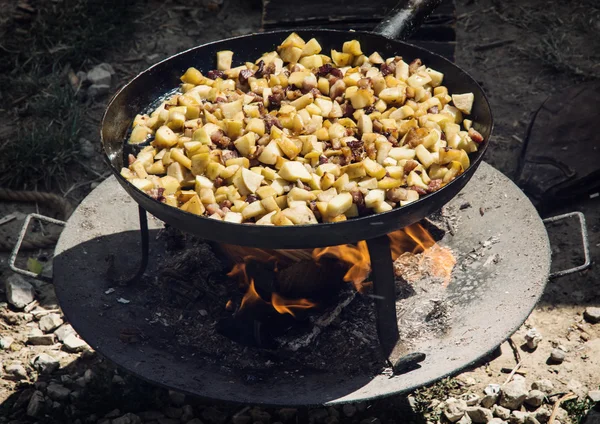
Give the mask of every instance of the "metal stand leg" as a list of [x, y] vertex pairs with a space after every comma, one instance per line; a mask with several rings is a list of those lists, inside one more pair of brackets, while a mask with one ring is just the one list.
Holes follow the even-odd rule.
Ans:
[[367, 240], [367, 244], [370, 257], [375, 301], [376, 321], [379, 341], [385, 355], [389, 356], [395, 347], [399, 337], [396, 309], [395, 281], [393, 271], [393, 264], [388, 236], [386, 235], [373, 239]]
[[145, 210], [140, 206], [138, 206], [139, 217], [140, 227], [142, 256], [140, 265], [135, 275], [131, 278], [120, 281], [119, 284], [124, 285], [128, 285], [133, 283], [139, 280], [142, 276], [146, 270], [149, 260], [149, 232], [148, 227], [147, 214]]

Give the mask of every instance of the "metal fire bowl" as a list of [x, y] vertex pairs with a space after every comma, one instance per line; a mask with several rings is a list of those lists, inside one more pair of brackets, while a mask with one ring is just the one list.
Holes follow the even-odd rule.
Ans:
[[[450, 328], [445, 336], [417, 342], [414, 350], [426, 353], [427, 357], [418, 369], [391, 378], [381, 375], [311, 374], [306, 372], [303, 378], [287, 378], [281, 375], [265, 375], [261, 380], [250, 382], [228, 368], [229, 364], [212, 365], [173, 342], [172, 330], [150, 322], [152, 317], [136, 287], [115, 287], [115, 292], [105, 294], [112, 285], [107, 276], [107, 255], [116, 254], [119, 270], [133, 272], [139, 260], [139, 230], [137, 205], [111, 176], [85, 199], [70, 218], [56, 248], [54, 263], [54, 284], [63, 311], [77, 332], [97, 351], [126, 370], [152, 383], [189, 394], [215, 400], [266, 405], [329, 405], [373, 399], [412, 390], [458, 372], [470, 366], [504, 342], [526, 319], [542, 294], [550, 270], [550, 249], [546, 230], [534, 207], [520, 190], [500, 172], [483, 163], [467, 186], [447, 205], [457, 216], [453, 235], [447, 234], [442, 243], [452, 249], [458, 257], [453, 279], [447, 290], [454, 305]], [[150, 219], [151, 236], [149, 273], [153, 268], [152, 258], [161, 251], [153, 236], [161, 225], [158, 220]], [[140, 342], [128, 344], [120, 340], [121, 331], [134, 329], [147, 337]], [[128, 304], [118, 303], [118, 297], [130, 300]]]

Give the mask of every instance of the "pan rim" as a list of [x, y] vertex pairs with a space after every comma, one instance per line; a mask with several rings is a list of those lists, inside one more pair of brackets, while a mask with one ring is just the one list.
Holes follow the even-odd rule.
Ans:
[[[287, 226], [275, 226], [265, 225], [260, 227], [266, 236], [276, 237], [285, 231], [299, 232], [305, 229], [310, 228], [325, 230], [344, 231], [345, 227], [361, 223], [366, 226], [373, 226], [384, 225], [383, 221], [402, 210], [409, 211], [431, 199], [433, 195], [442, 193], [449, 187], [459, 184], [465, 179], [469, 179], [482, 161], [490, 143], [494, 127], [494, 121], [493, 112], [487, 94], [473, 76], [458, 65], [441, 55], [419, 46], [402, 40], [397, 40], [372, 31], [362, 31], [330, 29], [311, 28], [274, 30], [231, 37], [209, 42], [181, 51], [154, 64], [139, 73], [119, 89], [111, 98], [107, 105], [100, 124], [100, 138], [104, 157], [113, 173], [122, 186], [127, 187], [126, 191], [135, 190], [152, 201], [162, 206], [174, 208], [179, 213], [210, 221], [217, 226], [226, 225], [221, 228], [236, 231], [242, 231], [255, 223], [236, 223], [216, 220], [203, 215], [196, 215], [186, 211], [163, 204], [137, 188], [121, 175], [119, 171], [112, 164], [110, 156], [106, 149], [103, 131], [109, 111], [118, 97], [123, 92], [140, 77], [152, 71], [156, 68], [177, 57], [199, 49], [218, 44], [243, 39], [271, 35], [309, 32], [332, 33], [341, 33], [354, 35], [375, 37], [422, 51], [443, 61], [449, 66], [457, 68], [481, 93], [489, 114], [489, 134], [486, 140], [482, 143], [476, 159], [463, 173], [437, 191], [422, 196], [417, 200], [407, 205], [396, 207], [389, 211], [349, 219], [345, 221], [330, 223], [322, 223]], [[376, 217], [381, 217], [382, 222], [378, 222]], [[138, 203], [134, 196], [129, 195]]]

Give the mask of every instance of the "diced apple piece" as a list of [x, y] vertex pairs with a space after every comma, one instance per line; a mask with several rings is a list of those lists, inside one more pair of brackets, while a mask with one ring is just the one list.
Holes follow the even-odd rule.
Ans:
[[370, 63], [377, 65], [384, 63], [384, 61], [380, 54], [378, 52], [374, 52], [368, 58]]
[[367, 107], [373, 105], [375, 101], [373, 94], [370, 90], [366, 89], [358, 89], [350, 98], [352, 105], [355, 109], [359, 109]]
[[377, 179], [383, 178], [386, 174], [386, 169], [382, 165], [375, 161], [369, 158], [365, 158], [362, 162], [365, 170], [368, 175]]
[[383, 164], [383, 161], [388, 157], [389, 153], [393, 147], [393, 145], [383, 137], [383, 139], [378, 139], [375, 141], [375, 145], [377, 149], [377, 159], [376, 159], [379, 164]]
[[206, 79], [199, 70], [193, 67], [191, 67], [187, 69], [187, 70], [181, 78], [182, 82], [191, 84], [196, 85], [204, 84], [206, 80]]
[[180, 183], [183, 181], [184, 177], [183, 170], [179, 162], [173, 162], [168, 166], [167, 171], [167, 175], [174, 177]]
[[430, 83], [432, 80], [431, 76], [426, 72], [417, 72], [410, 76], [406, 81], [406, 82], [410, 87], [417, 88], [421, 88], [426, 84]]
[[199, 197], [197, 194], [194, 194], [188, 201], [181, 206], [181, 209], [188, 212], [193, 214], [200, 215], [204, 214], [205, 210], [206, 210]]
[[319, 107], [321, 111], [321, 115], [324, 117], [328, 117], [331, 112], [333, 105], [333, 103], [331, 99], [323, 97], [317, 97], [314, 102]]
[[302, 56], [305, 56], [316, 55], [320, 53], [322, 49], [320, 45], [316, 39], [312, 37], [304, 46], [302, 52]]
[[407, 179], [407, 185], [410, 186], [414, 186], [419, 187], [427, 190], [427, 186], [423, 181], [420, 175], [415, 172], [416, 171], [411, 171], [408, 176]]
[[150, 190], [154, 188], [153, 182], [149, 180], [144, 178], [134, 178], [129, 180], [130, 184], [131, 183], [137, 188], [142, 191], [146, 191]]
[[234, 223], [242, 223], [243, 221], [243, 217], [241, 213], [229, 211], [225, 215], [223, 219], [224, 221]]
[[222, 113], [224, 118], [229, 119], [235, 119], [237, 114], [243, 111], [243, 99], [241, 98], [235, 101], [227, 103], [220, 103], [220, 109]]
[[255, 133], [249, 131], [248, 133], [234, 141], [234, 145], [241, 155], [246, 157], [255, 152], [256, 147], [255, 145], [256, 141]]
[[381, 213], [389, 211], [393, 209], [391, 205], [388, 203], [384, 201], [385, 202], [382, 202], [373, 207], [374, 212], [379, 213]]
[[271, 197], [277, 196], [279, 193], [271, 186], [263, 186], [258, 188], [257, 188], [255, 192], [261, 199], [265, 199]]
[[[468, 115], [471, 113], [472, 107], [474, 100], [474, 94], [470, 92], [471, 93], [457, 94], [453, 94], [452, 99], [454, 106], [462, 112]], [[454, 121], [457, 123], [459, 122]]]
[[272, 216], [271, 221], [275, 226], [281, 226], [294, 225], [294, 224], [286, 215], [281, 212], [277, 212]]
[[195, 177], [195, 190], [198, 194], [199, 193], [201, 189], [211, 189], [211, 191], [214, 187], [214, 183], [211, 180], [204, 176], [199, 175]]
[[190, 159], [181, 152], [181, 150], [177, 149], [172, 149], [171, 152], [171, 159], [179, 163], [183, 166], [188, 169], [191, 169], [192, 164]]
[[385, 177], [378, 181], [378, 188], [381, 189], [385, 190], [394, 188], [399, 187], [403, 185], [403, 180], [401, 179], [389, 177], [385, 176], [387, 177]]
[[298, 201], [309, 202], [316, 199], [318, 197], [314, 193], [297, 187], [293, 187], [290, 191], [287, 196], [288, 198], [288, 202], [294, 201]]
[[148, 138], [148, 136], [152, 133], [151, 129], [143, 125], [136, 125], [133, 129], [130, 136], [129, 141], [130, 144], [139, 144], [145, 142]]
[[232, 64], [233, 52], [228, 50], [224, 50], [226, 51], [221, 51], [217, 52], [217, 69], [223, 71], [228, 70], [230, 69]]
[[463, 120], [461, 111], [456, 107], [446, 104], [440, 113], [445, 114], [453, 118], [454, 122], [454, 123], [458, 124]]
[[351, 179], [356, 179], [364, 177], [366, 175], [366, 171], [364, 166], [362, 162], [356, 162], [358, 163], [353, 163], [345, 166], [341, 168], [341, 171], [345, 173]]
[[155, 139], [153, 143], [154, 146], [160, 148], [168, 148], [173, 146], [177, 144], [178, 140], [177, 134], [167, 126], [164, 125], [157, 129], [155, 136]]
[[352, 204], [352, 196], [349, 192], [345, 192], [339, 194], [334, 197], [328, 202], [327, 209], [327, 215], [331, 217], [337, 216], [342, 214], [350, 208]]
[[159, 160], [155, 162], [149, 167], [146, 170], [148, 174], [157, 175], [161, 175], [166, 173], [166, 169], [162, 161]]
[[278, 212], [276, 211], [275, 210], [268, 213], [256, 221], [256, 225], [274, 225], [272, 222], [272, 217]]
[[409, 77], [409, 65], [405, 62], [402, 60], [396, 62], [396, 68], [395, 75], [396, 79], [406, 82]]
[[428, 169], [434, 162], [434, 158], [432, 155], [422, 143], [415, 148], [415, 152], [416, 156], [425, 169]]
[[215, 204], [217, 203], [215, 195], [213, 190], [211, 189], [205, 188], [201, 188], [199, 194], [200, 199], [203, 204], [206, 205]]
[[363, 134], [368, 133], [372, 133], [373, 131], [373, 127], [371, 118], [366, 114], [364, 113], [359, 116], [359, 117], [357, 121], [358, 123], [358, 127], [362, 135]]
[[260, 201], [254, 201], [246, 206], [242, 211], [242, 217], [247, 220], [251, 218], [253, 218], [257, 216], [263, 215], [267, 212]]
[[430, 84], [432, 87], [436, 87], [440, 86], [443, 80], [444, 74], [431, 68], [426, 68], [426, 72], [428, 73], [431, 78]]
[[348, 66], [351, 62], [353, 57], [351, 54], [347, 53], [339, 52], [333, 49], [331, 51], [331, 57], [336, 66], [341, 67]]
[[163, 193], [165, 196], [173, 194], [180, 188], [180, 185], [178, 180], [172, 176], [168, 175], [167, 175], [160, 178], [161, 182], [162, 185], [164, 189], [164, 193]]
[[313, 224], [317, 223], [316, 217], [309, 207], [304, 204], [294, 204], [294, 206], [280, 211], [286, 217], [295, 225], [300, 225]]
[[284, 163], [279, 171], [280, 177], [286, 180], [291, 182], [295, 182], [299, 179], [303, 182], [309, 182], [312, 178], [309, 172], [302, 163], [294, 161], [289, 161]]
[[300, 110], [304, 108], [310, 104], [314, 102], [314, 97], [312, 93], [308, 93], [290, 103], [290, 104], [296, 108], [296, 110]]
[[362, 188], [368, 189], [370, 190], [379, 188], [378, 187], [378, 183], [376, 178], [367, 178], [358, 182], [358, 186]]
[[259, 156], [257, 160], [265, 164], [271, 165], [275, 165], [277, 161], [277, 158], [282, 156], [282, 152], [277, 143], [276, 140], [271, 140], [263, 150], [263, 152]]
[[385, 200], [385, 191], [381, 189], [377, 189], [373, 190], [370, 190], [368, 194], [364, 197], [365, 205], [369, 208], [373, 208], [380, 203], [384, 202]]
[[191, 161], [191, 170], [194, 175], [202, 175], [205, 171], [207, 167], [210, 162], [210, 153], [201, 153], [196, 155], [192, 156]]
[[317, 68], [323, 65], [323, 60], [321, 56], [316, 54], [315, 55], [311, 55], [303, 57], [299, 60], [299, 63], [303, 66], [309, 69]]
[[357, 40], [353, 40], [345, 42], [344, 41], [342, 52], [350, 54], [354, 56], [359, 56], [363, 54], [361, 49], [360, 42]]
[[405, 90], [404, 86], [395, 86], [397, 87], [386, 88], [381, 91], [378, 95], [379, 98], [384, 101], [388, 104], [393, 104], [398, 105], [403, 104], [406, 98]]
[[319, 202], [328, 202], [331, 200], [338, 194], [335, 188], [332, 187], [327, 190], [322, 192], [317, 195], [317, 198]]
[[241, 173], [242, 179], [246, 187], [251, 193], [255, 193], [260, 186], [265, 177], [256, 173], [245, 168], [241, 168]]

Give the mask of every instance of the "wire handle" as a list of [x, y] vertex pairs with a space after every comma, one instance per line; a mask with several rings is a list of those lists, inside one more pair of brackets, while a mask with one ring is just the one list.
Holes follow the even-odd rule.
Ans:
[[9, 260], [9, 265], [11, 270], [17, 273], [27, 276], [39, 279], [45, 280], [49, 279], [25, 269], [20, 268], [15, 265], [16, 260], [31, 220], [35, 219], [58, 225], [64, 226], [66, 222], [35, 213], [27, 215], [20, 231], [18, 238], [12, 251]]
[[582, 239], [582, 244], [584, 255], [584, 263], [581, 265], [569, 268], [564, 270], [556, 271], [550, 274], [550, 278], [559, 277], [570, 274], [587, 269], [591, 264], [588, 235], [585, 217], [582, 212], [571, 212], [544, 219], [543, 220], [543, 224], [559, 221], [573, 217], [577, 217], [579, 220]]
[[373, 31], [388, 38], [402, 40], [408, 38], [440, 4], [443, 0], [403, 0], [398, 3], [374, 29]]

